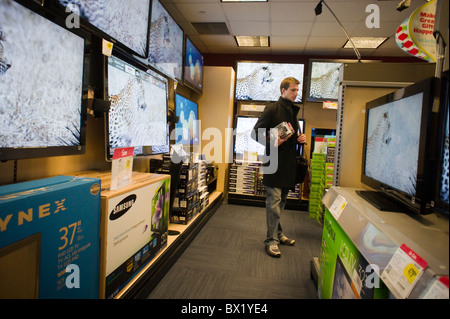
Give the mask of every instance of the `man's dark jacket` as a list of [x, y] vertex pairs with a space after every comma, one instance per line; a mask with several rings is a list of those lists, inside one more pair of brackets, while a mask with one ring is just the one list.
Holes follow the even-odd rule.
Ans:
[[[265, 186], [283, 188], [291, 188], [295, 186], [296, 170], [296, 157], [298, 153], [296, 150], [297, 143], [297, 133], [299, 125], [297, 118], [299, 107], [293, 104], [292, 101], [280, 97], [278, 101], [266, 106], [254, 127], [252, 138], [266, 146], [266, 155], [270, 157], [269, 136], [269, 130], [284, 121], [290, 122], [295, 132], [290, 138], [278, 147], [278, 168], [274, 174], [264, 174], [264, 178], [263, 182]], [[265, 163], [266, 166], [271, 163]]]

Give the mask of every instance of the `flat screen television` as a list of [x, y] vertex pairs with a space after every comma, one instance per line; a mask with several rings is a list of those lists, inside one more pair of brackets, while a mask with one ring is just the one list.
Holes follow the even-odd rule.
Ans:
[[167, 116], [168, 86], [167, 79], [134, 62], [115, 56], [106, 57], [105, 88], [106, 98], [112, 103], [105, 119], [107, 159], [111, 159], [115, 148], [128, 147], [134, 147], [134, 155], [148, 155], [169, 152], [169, 142]]
[[437, 162], [436, 182], [435, 211], [442, 215], [446, 216], [448, 219], [449, 213], [449, 99], [450, 101], [449, 94], [450, 87], [449, 80], [449, 72], [447, 71], [442, 75], [441, 95], [440, 99], [438, 131], [437, 146], [437, 157], [436, 155]]
[[51, 17], [54, 22], [36, 13], [41, 8], [33, 2], [1, 0], [0, 5], [0, 160], [6, 160], [80, 154], [85, 153], [87, 112], [86, 105], [83, 101], [83, 94], [87, 92], [87, 85], [83, 81], [83, 75], [88, 72], [85, 62], [85, 41], [89, 41], [90, 36], [77, 29], [70, 31], [64, 27], [64, 20], [59, 21], [57, 17]]
[[254, 126], [259, 118], [256, 117], [237, 116], [235, 126], [235, 135], [234, 152], [238, 158], [243, 156], [244, 152], [255, 152], [259, 155], [265, 155], [265, 147], [261, 144], [254, 140], [251, 136]]
[[[89, 0], [57, 0], [60, 5], [64, 6], [66, 12], [72, 12], [77, 14], [83, 19], [79, 25], [87, 27], [89, 31], [114, 42], [118, 42], [123, 45], [128, 49], [142, 57], [147, 57], [150, 8], [150, 0], [130, 0], [126, 1], [118, 0], [99, 0], [95, 1]], [[75, 19], [70, 21], [75, 24]], [[92, 26], [96, 27], [93, 30]]]
[[339, 85], [339, 69], [343, 62], [321, 61], [312, 61], [310, 65], [310, 78], [308, 88], [308, 94], [307, 101], [338, 101]]
[[183, 56], [184, 34], [183, 30], [160, 2], [159, 0], [152, 0], [150, 29], [149, 38], [149, 51], [148, 60], [150, 64], [158, 70], [174, 80], [183, 81]]
[[432, 151], [435, 136], [432, 132], [436, 125], [435, 121], [437, 116], [433, 115], [433, 107], [436, 91], [436, 79], [430, 78], [394, 92], [367, 103], [366, 109], [361, 181], [375, 190], [373, 191], [357, 191], [361, 196], [380, 210], [405, 212], [430, 213], [434, 177], [432, 173], [434, 155]]
[[175, 142], [176, 144], [189, 145], [195, 145], [199, 144], [200, 135], [199, 131], [198, 108], [198, 104], [176, 93], [175, 98], [176, 115], [179, 119], [175, 126], [176, 131]]
[[280, 91], [280, 85], [283, 79], [287, 77], [293, 77], [300, 81], [299, 92], [295, 103], [302, 103], [303, 101], [302, 95], [304, 82], [304, 64], [294, 63], [282, 63], [260, 62], [253, 62], [239, 61], [238, 60], [236, 70], [235, 100], [268, 101], [278, 101], [281, 94]]
[[184, 75], [184, 84], [192, 89], [197, 92], [202, 93], [203, 89], [203, 71], [204, 65], [203, 56], [201, 53], [186, 35], [185, 48], [185, 52]]

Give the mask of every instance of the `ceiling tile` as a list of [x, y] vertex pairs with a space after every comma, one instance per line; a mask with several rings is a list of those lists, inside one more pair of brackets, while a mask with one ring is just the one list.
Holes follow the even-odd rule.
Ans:
[[228, 20], [240, 20], [244, 22], [247, 21], [269, 21], [269, 3], [223, 3], [222, 6]]
[[264, 22], [250, 21], [247, 22], [243, 21], [230, 21], [230, 31], [232, 35], [246, 35], [250, 36], [265, 35], [269, 35], [270, 31], [270, 27], [268, 22]]
[[271, 32], [270, 34], [275, 36], [279, 35], [290, 36], [307, 36], [311, 32], [312, 24], [311, 22], [293, 22], [287, 21], [289, 22], [272, 22], [271, 25]]

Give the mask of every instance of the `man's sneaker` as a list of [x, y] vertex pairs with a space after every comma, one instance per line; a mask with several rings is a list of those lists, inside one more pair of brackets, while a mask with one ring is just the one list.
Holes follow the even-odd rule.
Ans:
[[266, 250], [269, 255], [273, 257], [280, 257], [281, 255], [281, 253], [279, 249], [277, 244], [274, 244], [270, 245], [266, 245]]
[[290, 239], [283, 235], [279, 238], [280, 242], [281, 243], [285, 245], [292, 246], [295, 244], [295, 240]]

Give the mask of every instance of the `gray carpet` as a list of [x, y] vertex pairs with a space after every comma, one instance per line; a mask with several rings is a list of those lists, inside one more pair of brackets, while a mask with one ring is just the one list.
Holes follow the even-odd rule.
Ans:
[[318, 298], [316, 286], [310, 276], [310, 262], [313, 257], [318, 257], [320, 252], [322, 228], [318, 222], [309, 218], [307, 212], [286, 210], [282, 216], [281, 222], [286, 236], [296, 240], [295, 246], [286, 246], [280, 245], [281, 258], [275, 258], [268, 256], [264, 249], [264, 240], [266, 233], [265, 208], [257, 207], [223, 204], [203, 228], [185, 251], [148, 297], [152, 299], [289, 299], [313, 299]]

